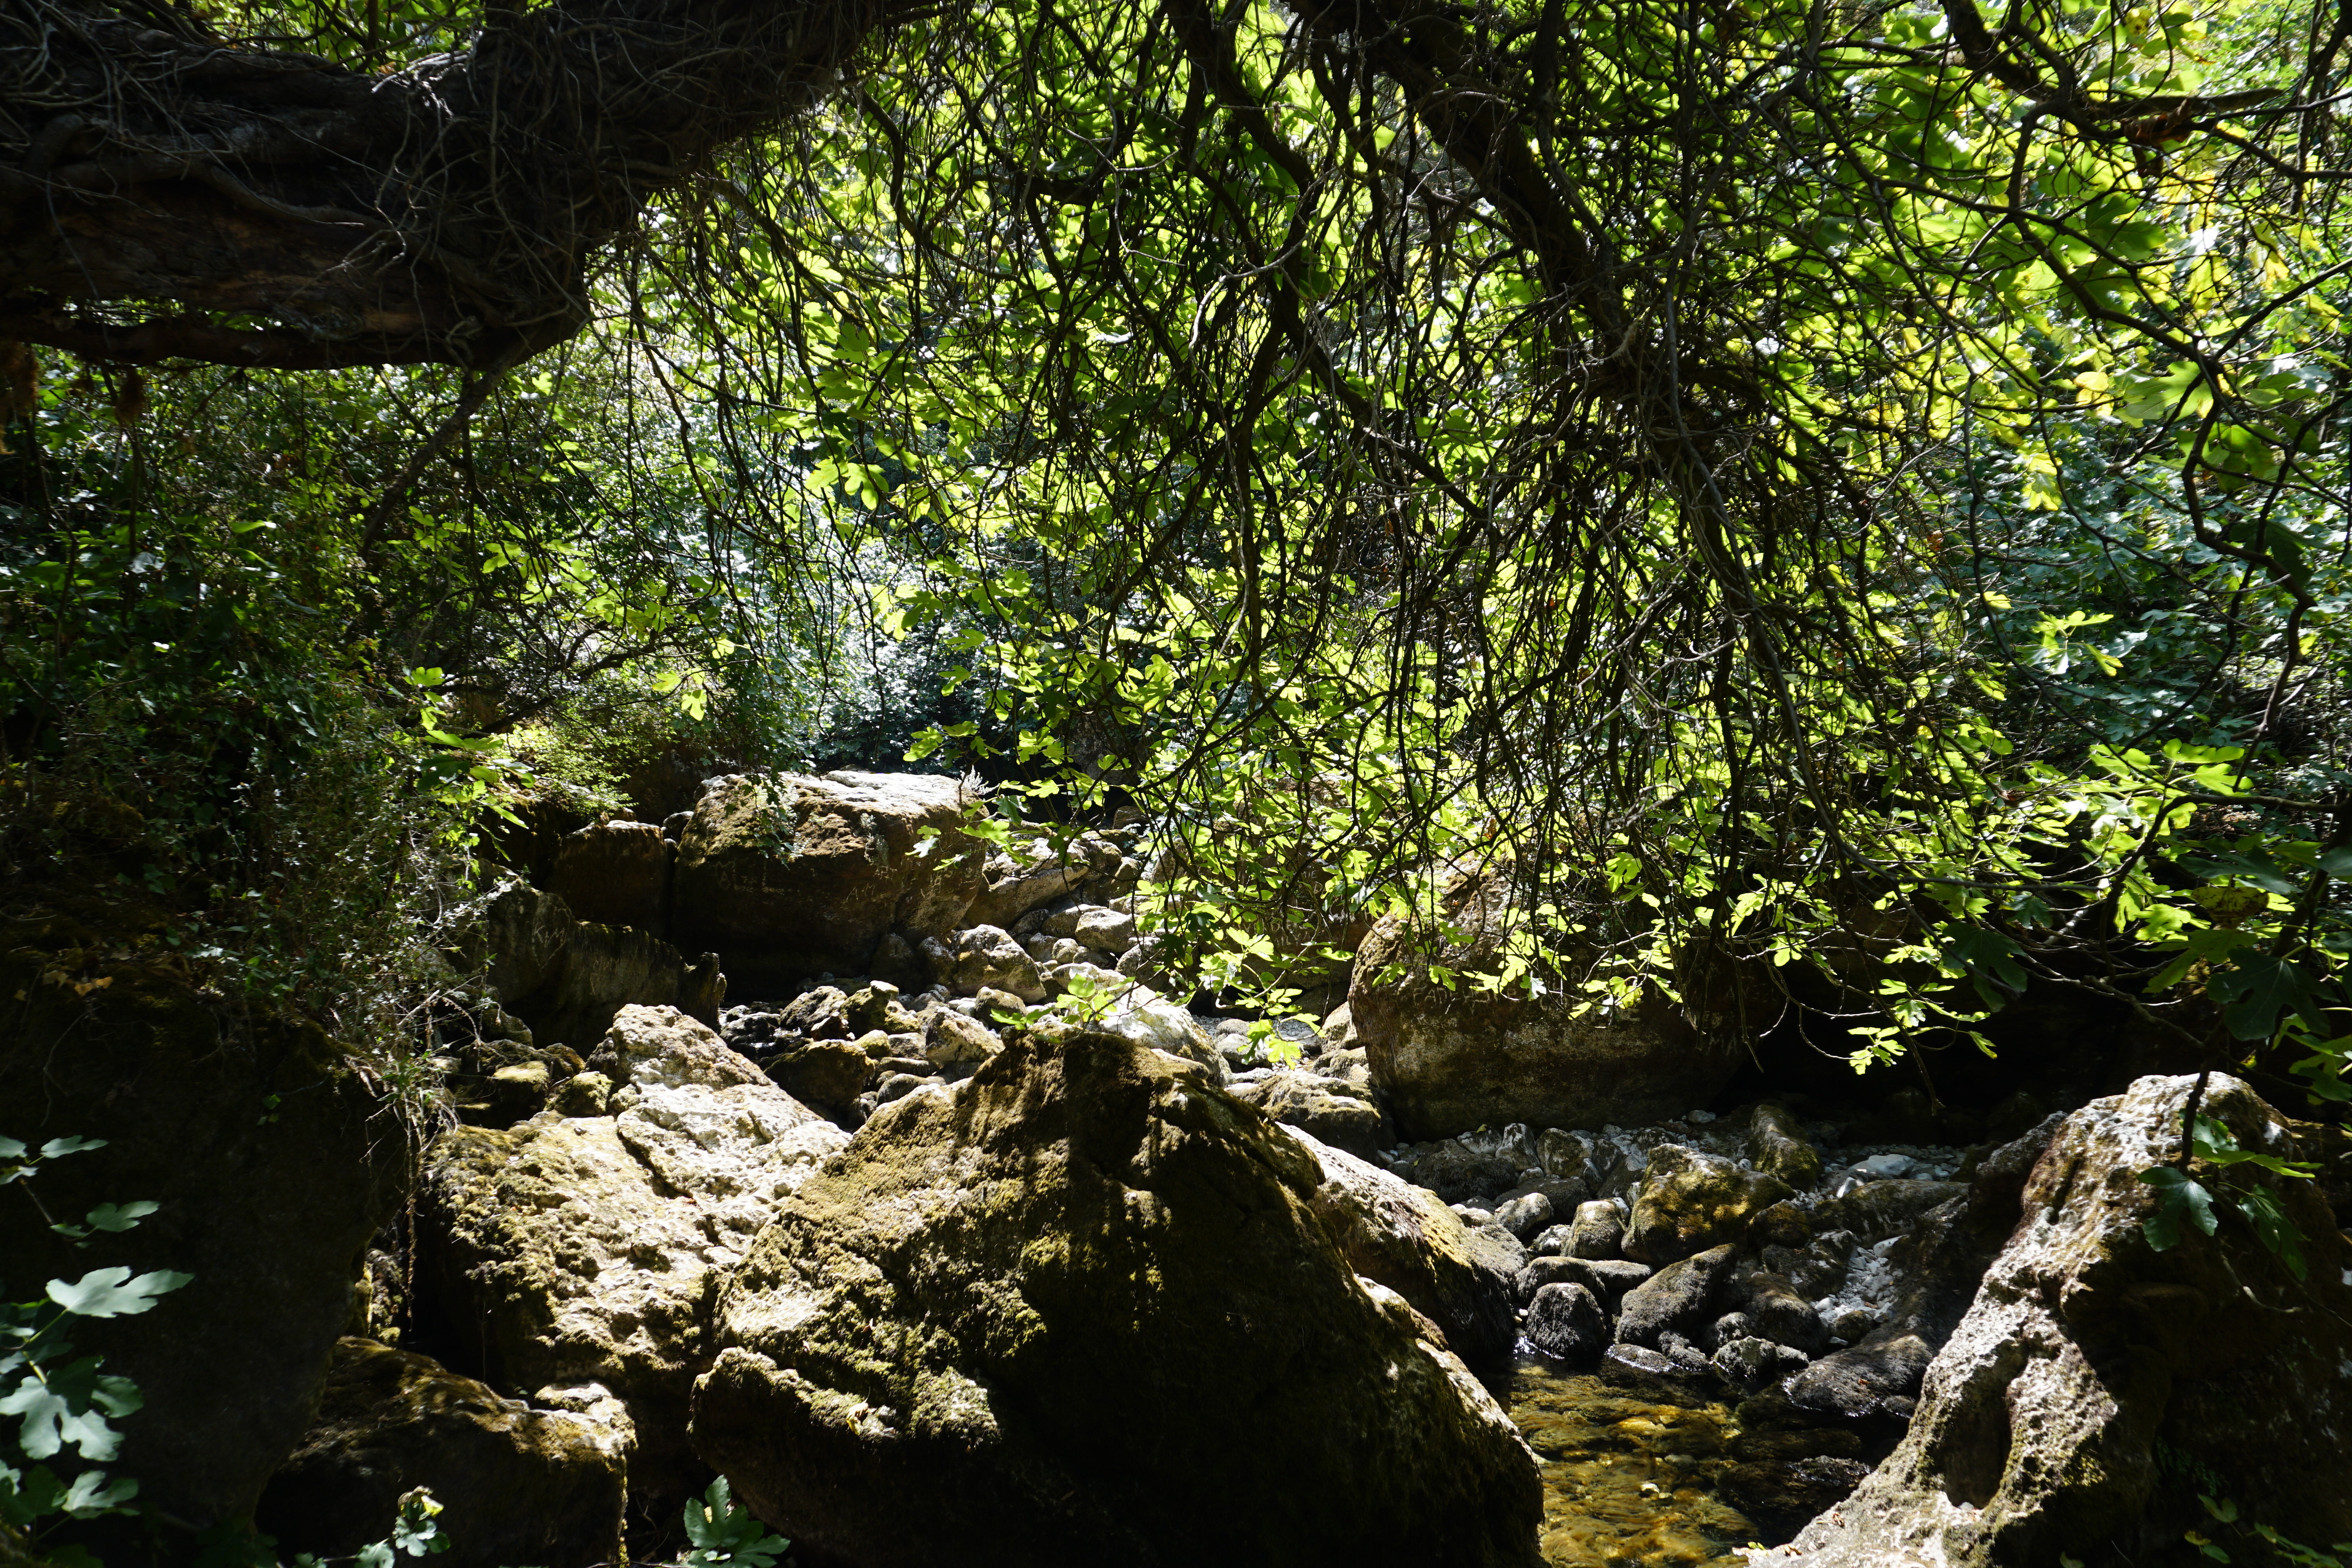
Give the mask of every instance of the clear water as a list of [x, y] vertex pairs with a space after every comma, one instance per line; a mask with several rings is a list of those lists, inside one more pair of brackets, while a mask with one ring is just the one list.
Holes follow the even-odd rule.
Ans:
[[1530, 1355], [1522, 1359], [1511, 1382], [1507, 1407], [1541, 1461], [1546, 1502], [1540, 1541], [1544, 1562], [1555, 1568], [1622, 1568], [1708, 1564], [1735, 1568], [1745, 1560], [1728, 1553], [1762, 1537], [1748, 1518], [1715, 1494], [1714, 1485], [1731, 1463], [1727, 1449], [1738, 1430], [1729, 1405], [1714, 1403], [1687, 1406], [1660, 1404]]

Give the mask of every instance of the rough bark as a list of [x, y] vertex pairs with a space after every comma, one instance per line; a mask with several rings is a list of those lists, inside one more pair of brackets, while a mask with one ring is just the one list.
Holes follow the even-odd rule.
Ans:
[[0, 0], [0, 335], [128, 361], [184, 358], [278, 368], [431, 361], [488, 368], [565, 338], [586, 319], [588, 271], [599, 248], [633, 229], [650, 195], [690, 175], [718, 149], [782, 120], [835, 80], [864, 38], [919, 8], [906, 0], [573, 0], [526, 12], [499, 13], [467, 48], [373, 77], [310, 56], [230, 47], [184, 14], [140, 0]]

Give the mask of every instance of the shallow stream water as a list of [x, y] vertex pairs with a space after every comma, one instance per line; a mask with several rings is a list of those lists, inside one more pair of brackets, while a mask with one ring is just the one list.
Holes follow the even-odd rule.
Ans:
[[1730, 1406], [1721, 1403], [1685, 1406], [1662, 1404], [1534, 1356], [1521, 1357], [1506, 1403], [1540, 1460], [1545, 1493], [1540, 1541], [1544, 1562], [1555, 1568], [1620, 1568], [1708, 1564], [1737, 1568], [1746, 1560], [1731, 1553], [1762, 1534], [1746, 1516], [1717, 1496], [1715, 1489], [1732, 1462], [1728, 1450], [1738, 1430]]

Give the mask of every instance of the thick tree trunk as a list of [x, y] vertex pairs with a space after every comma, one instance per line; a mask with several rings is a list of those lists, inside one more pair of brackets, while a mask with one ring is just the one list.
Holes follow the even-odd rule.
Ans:
[[587, 319], [585, 274], [596, 249], [632, 229], [651, 193], [687, 176], [716, 149], [780, 121], [834, 81], [865, 38], [918, 7], [903, 0], [580, 0], [497, 16], [470, 47], [376, 78], [307, 56], [231, 47], [156, 0], [0, 0], [0, 335], [129, 361], [182, 358], [281, 368], [397, 362], [502, 363], [570, 335]]

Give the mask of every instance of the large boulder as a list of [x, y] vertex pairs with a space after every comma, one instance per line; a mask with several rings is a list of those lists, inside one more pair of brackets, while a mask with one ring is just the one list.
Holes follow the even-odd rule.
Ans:
[[672, 927], [683, 942], [717, 950], [738, 986], [758, 992], [824, 972], [866, 973], [886, 936], [896, 935], [918, 946], [955, 931], [983, 888], [982, 864], [986, 844], [961, 831], [974, 798], [961, 781], [950, 777], [839, 771], [815, 777], [789, 773], [731, 776], [712, 780], [681, 836], [673, 883]]
[[715, 1028], [728, 986], [715, 952], [690, 956], [649, 930], [580, 920], [562, 896], [518, 883], [500, 891], [485, 907], [478, 953], [497, 1001], [530, 1027], [537, 1045], [568, 1043], [583, 1049], [601, 1037], [623, 1006], [671, 1006]]
[[1754, 1217], [1792, 1195], [1790, 1187], [1779, 1177], [1763, 1171], [1744, 1169], [1727, 1157], [1668, 1143], [1651, 1149], [1642, 1181], [1633, 1197], [1622, 1242], [1626, 1256], [1655, 1266], [1673, 1262], [1719, 1244], [1743, 1239]]
[[[736, 1275], [720, 1310], [725, 1348], [697, 1390], [696, 1445], [760, 1516], [820, 1555], [879, 1568], [955, 1560], [976, 1566], [1208, 1562], [1533, 1563], [1540, 1496], [1534, 1458], [1500, 1407], [1392, 1291], [1359, 1278], [1314, 1207], [1324, 1172], [1296, 1138], [1204, 1083], [1197, 1070], [1119, 1037], [1018, 1035], [966, 1082], [884, 1105], [843, 1155], [791, 1196]], [[1279, 1457], [1277, 1463], [1223, 1463], [1246, 1453]]]
[[1772, 1103], [1757, 1105], [1751, 1113], [1748, 1147], [1755, 1167], [1784, 1180], [1792, 1189], [1809, 1189], [1819, 1182], [1822, 1169], [1821, 1158], [1808, 1140], [1797, 1117], [1785, 1107]]
[[[2174, 1245], [2158, 1251], [2147, 1232], [2158, 1191], [2140, 1176], [2175, 1159], [2193, 1078], [2147, 1078], [2069, 1116], [2024, 1187], [2021, 1222], [1985, 1274], [1972, 1305], [1928, 1368], [1906, 1438], [1838, 1510], [1807, 1526], [1787, 1554], [1820, 1566], [1929, 1560], [1960, 1568], [2062, 1560], [2172, 1561], [2188, 1529], [2224, 1535], [2198, 1496], [2293, 1541], [2321, 1547], [2352, 1537], [2352, 1452], [2343, 1442], [2352, 1399], [2352, 1249], [2310, 1184], [2241, 1164], [2223, 1171], [2200, 1160], [2190, 1173], [2214, 1195], [2214, 1235], [2180, 1216]], [[2206, 1087], [2200, 1113], [2225, 1126], [2239, 1148], [2290, 1159], [2304, 1153], [2298, 1134], [2239, 1080], [2215, 1073]], [[2229, 1195], [2255, 1193], [2301, 1235], [2301, 1270], [2265, 1246]]]
[[1543, 1354], [1562, 1360], [1585, 1362], [1598, 1356], [1611, 1343], [1608, 1324], [1599, 1301], [1583, 1284], [1560, 1281], [1544, 1285], [1534, 1292], [1528, 1311], [1527, 1328], [1528, 1340]]
[[478, 1362], [468, 1369], [520, 1392], [595, 1382], [625, 1405], [639, 1437], [632, 1490], [648, 1509], [691, 1487], [699, 1473], [683, 1437], [693, 1379], [710, 1364], [712, 1312], [720, 1285], [779, 1203], [849, 1135], [792, 1098], [702, 1026], [670, 1009], [624, 1009], [591, 1060], [614, 1084], [606, 1114], [569, 1117], [549, 1111], [509, 1129], [454, 1128], [429, 1150], [418, 1209], [425, 1278], [447, 1342]]
[[1718, 1291], [1729, 1277], [1735, 1261], [1735, 1248], [1727, 1243], [1670, 1264], [1625, 1291], [1616, 1330], [1618, 1341], [1655, 1349], [1665, 1333], [1693, 1336], [1713, 1321], [1713, 1307]]
[[656, 823], [613, 820], [588, 826], [564, 837], [558, 845], [547, 878], [547, 889], [562, 898], [578, 918], [611, 925], [634, 927], [660, 936], [667, 932], [674, 847]]
[[1125, 856], [1119, 845], [1098, 833], [1087, 833], [1057, 851], [1044, 838], [1015, 847], [1016, 852], [991, 852], [984, 863], [985, 887], [971, 906], [970, 918], [976, 924], [1007, 927], [1033, 911], [1071, 893], [1093, 878], [1115, 870]]
[[404, 1492], [425, 1486], [445, 1510], [438, 1521], [451, 1545], [436, 1568], [498, 1568], [519, 1563], [570, 1568], [625, 1561], [622, 1536], [629, 1440], [626, 1431], [572, 1411], [536, 1409], [419, 1356], [362, 1338], [340, 1342], [314, 1425], [264, 1493], [255, 1522], [286, 1552], [344, 1558], [386, 1535]]
[[[1436, 933], [1392, 914], [1376, 924], [1359, 948], [1347, 1006], [1392, 1119], [1405, 1136], [1426, 1139], [1508, 1122], [1566, 1127], [1653, 1122], [1703, 1103], [1723, 1087], [1744, 1058], [1738, 1033], [1721, 1019], [1695, 1013], [1652, 987], [1627, 1009], [1578, 1009], [1591, 1000], [1577, 985], [1557, 985], [1533, 998], [1480, 991], [1457, 980], [1450, 988], [1431, 978], [1433, 964], [1457, 975], [1500, 970], [1507, 909], [1503, 878], [1490, 874], [1459, 881], [1444, 900], [1444, 928]], [[1707, 987], [1694, 984], [1687, 993], [1705, 996]]]
[[[113, 1267], [184, 1271], [194, 1278], [142, 1315], [69, 1321], [74, 1344], [138, 1386], [144, 1407], [117, 1421], [125, 1441], [112, 1472], [139, 1479], [141, 1505], [175, 1526], [196, 1531], [242, 1521], [308, 1425], [336, 1342], [350, 1316], [367, 1242], [402, 1207], [414, 1148], [404, 1117], [369, 1086], [368, 1054], [306, 1022], [210, 988], [130, 911], [93, 904], [85, 922], [61, 915], [8, 921], [0, 938], [0, 1133], [35, 1146], [70, 1135], [105, 1140], [102, 1147], [45, 1162], [28, 1187], [0, 1205], [0, 1290], [11, 1302], [39, 1299], [45, 1281]], [[76, 1222], [100, 1204], [159, 1203], [134, 1229], [96, 1232], [79, 1248], [49, 1228], [47, 1216]], [[145, 1543], [104, 1551], [109, 1562], [143, 1561]]]
[[1441, 1329], [1450, 1348], [1481, 1373], [1507, 1367], [1517, 1337], [1513, 1304], [1515, 1280], [1503, 1272], [1457, 1215], [1435, 1196], [1346, 1151], [1325, 1145], [1298, 1127], [1285, 1129], [1317, 1159], [1322, 1179], [1311, 1200], [1353, 1271], [1391, 1289]]

